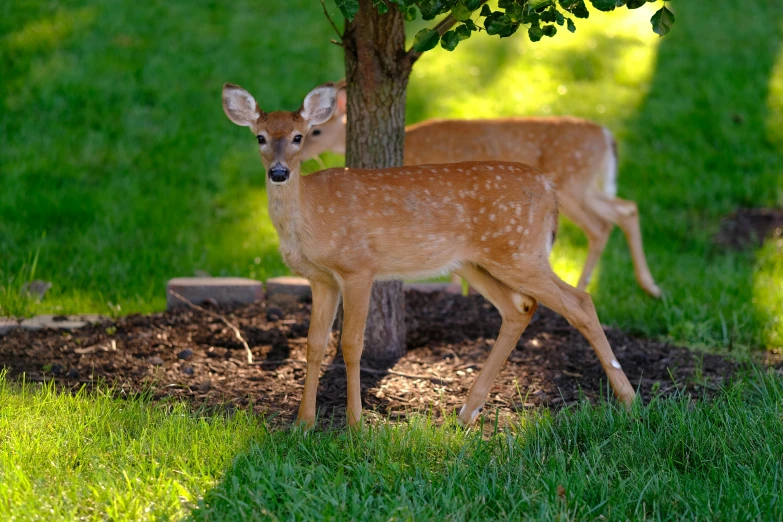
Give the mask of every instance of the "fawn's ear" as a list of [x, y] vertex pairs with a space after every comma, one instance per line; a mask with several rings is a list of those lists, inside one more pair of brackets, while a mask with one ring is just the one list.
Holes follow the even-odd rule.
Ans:
[[329, 120], [332, 116], [337, 106], [337, 89], [333, 83], [326, 83], [317, 87], [310, 92], [305, 99], [301, 109], [299, 111], [300, 115], [310, 127], [322, 124]]
[[228, 118], [235, 124], [248, 127], [255, 123], [262, 115], [263, 113], [254, 99], [247, 91], [234, 84], [227, 83], [223, 85], [222, 98], [222, 103], [224, 111]]

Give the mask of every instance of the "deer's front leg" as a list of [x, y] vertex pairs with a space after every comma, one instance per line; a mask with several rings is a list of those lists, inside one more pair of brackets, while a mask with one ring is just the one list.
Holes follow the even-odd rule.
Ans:
[[334, 320], [339, 300], [339, 290], [335, 282], [316, 281], [311, 281], [312, 289], [312, 306], [311, 321], [308, 333], [307, 344], [307, 363], [304, 390], [297, 418], [297, 422], [309, 427], [314, 425], [316, 413], [316, 398], [322, 362]]
[[344, 315], [342, 337], [342, 350], [347, 372], [347, 417], [349, 425], [354, 426], [360, 421], [362, 409], [361, 400], [360, 371], [360, 363], [364, 340], [364, 334], [372, 287], [372, 277], [353, 277], [344, 281], [343, 294], [343, 303]]

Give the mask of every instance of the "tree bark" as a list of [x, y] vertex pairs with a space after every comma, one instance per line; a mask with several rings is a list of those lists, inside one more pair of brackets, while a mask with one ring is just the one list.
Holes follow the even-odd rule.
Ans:
[[[380, 16], [370, 0], [359, 0], [359, 11], [352, 22], [347, 23], [343, 41], [344, 45], [347, 87], [347, 125], [346, 166], [350, 168], [384, 168], [402, 166], [405, 126], [405, 109], [407, 85], [412, 63], [405, 51], [404, 21], [401, 13], [392, 4], [386, 14]], [[374, 283], [365, 336], [364, 354], [368, 359], [383, 360], [398, 358], [405, 354], [404, 296], [401, 282]]]

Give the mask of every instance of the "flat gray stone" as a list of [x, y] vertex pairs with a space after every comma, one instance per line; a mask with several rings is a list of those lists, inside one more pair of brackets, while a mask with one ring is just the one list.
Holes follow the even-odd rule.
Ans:
[[35, 331], [49, 328], [52, 329], [73, 330], [86, 326], [90, 323], [81, 319], [80, 316], [63, 316], [57, 315], [46, 314], [36, 316], [32, 318], [26, 319], [21, 322], [21, 327], [27, 330]]
[[261, 282], [252, 279], [231, 277], [188, 277], [184, 278], [175, 278], [170, 280], [167, 285], [167, 310], [188, 305], [169, 292], [173, 290], [191, 302], [198, 305], [207, 302], [223, 305], [236, 304], [247, 304], [257, 301], [262, 301], [264, 297], [263, 286]]
[[14, 319], [10, 318], [0, 318], [0, 337], [8, 334], [14, 330], [19, 327], [19, 322]]
[[297, 309], [300, 303], [312, 300], [312, 293], [310, 284], [308, 280], [304, 278], [292, 276], [282, 276], [269, 279], [266, 281], [267, 301], [269, 306], [278, 307], [286, 311], [293, 311]]
[[442, 292], [460, 295], [462, 294], [462, 286], [454, 283], [436, 282], [423, 282], [419, 283], [405, 283], [403, 287], [406, 290], [413, 290], [425, 293]]

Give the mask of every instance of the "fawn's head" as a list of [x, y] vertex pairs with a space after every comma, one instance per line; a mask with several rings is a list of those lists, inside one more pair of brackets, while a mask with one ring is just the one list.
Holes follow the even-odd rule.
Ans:
[[346, 142], [346, 129], [347, 119], [346, 115], [347, 101], [346, 83], [344, 79], [336, 83], [337, 93], [337, 106], [335, 111], [330, 119], [322, 124], [314, 126], [310, 129], [305, 139], [305, 143], [302, 152], [302, 159], [306, 160], [316, 156], [326, 151], [344, 154]]
[[297, 111], [291, 112], [282, 111], [267, 113], [260, 109], [254, 98], [247, 91], [236, 85], [226, 83], [223, 88], [222, 97], [223, 109], [228, 118], [237, 125], [249, 127], [258, 139], [260, 153], [271, 184], [283, 184], [288, 180], [292, 172], [298, 172], [302, 157], [302, 151], [306, 136], [311, 127], [327, 122], [334, 112], [337, 104], [337, 90], [334, 84], [327, 83], [313, 89], [306, 97], [301, 108]]

